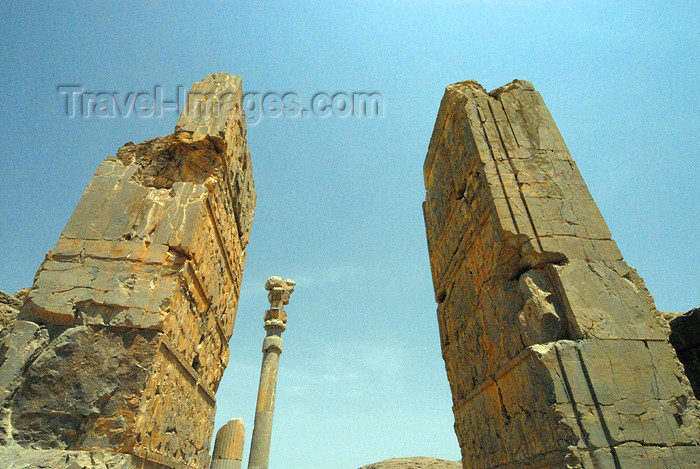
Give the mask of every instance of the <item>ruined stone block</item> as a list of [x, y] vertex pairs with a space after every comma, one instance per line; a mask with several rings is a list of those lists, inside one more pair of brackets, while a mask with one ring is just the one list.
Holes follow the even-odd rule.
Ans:
[[453, 398], [456, 430], [466, 468], [575, 467], [639, 467], [639, 461], [654, 458], [659, 467], [690, 467], [697, 462], [700, 412], [681, 367], [667, 341], [668, 329], [641, 277], [625, 263], [538, 91], [530, 83], [517, 80], [488, 94], [477, 82], [469, 81], [448, 86], [442, 101], [424, 165], [426, 198], [423, 206], [443, 354]]
[[0, 417], [0, 433], [4, 434], [0, 455], [17, 454], [16, 461], [52, 460], [54, 451], [66, 451], [64, 468], [85, 460], [80, 452], [90, 452], [94, 461], [104, 459], [108, 467], [208, 467], [216, 404], [215, 394], [228, 360], [228, 342], [233, 332], [247, 244], [256, 200], [242, 104], [241, 78], [217, 73], [194, 85], [190, 101], [203, 100], [204, 107], [183, 110], [174, 134], [137, 144], [127, 143], [97, 169], [54, 248], [46, 255], [14, 323], [0, 333], [0, 397], [5, 402]]

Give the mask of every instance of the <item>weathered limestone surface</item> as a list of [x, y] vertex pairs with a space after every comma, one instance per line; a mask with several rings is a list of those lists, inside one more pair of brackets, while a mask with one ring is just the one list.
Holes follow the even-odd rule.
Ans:
[[[51, 449], [41, 450], [26, 449], [19, 446], [12, 446], [3, 449], [0, 453], [0, 467], [7, 469], [47, 469], [60, 468], [81, 469], [85, 468], [98, 469], [130, 469], [136, 467], [140, 467], [138, 459], [131, 455], [118, 453], [110, 453], [99, 451], [71, 451]], [[146, 464], [143, 468], [156, 468]]]
[[700, 464], [700, 413], [689, 384], [667, 340], [669, 330], [638, 273], [625, 263], [539, 93], [527, 82], [517, 80], [488, 94], [477, 82], [467, 81], [446, 88], [424, 166], [426, 193], [424, 213], [438, 311], [441, 345], [454, 402], [455, 428], [462, 451], [464, 468], [569, 467], [691, 467]]
[[685, 372], [689, 379], [694, 391], [696, 397], [700, 395], [700, 308], [695, 308], [687, 313], [676, 317], [670, 321], [670, 325], [672, 332], [670, 336], [670, 340], [677, 353], [679, 359], [684, 366]]
[[1, 331], [12, 323], [15, 319], [26, 297], [27, 289], [23, 289], [11, 295], [4, 292], [0, 291], [0, 331]]
[[241, 469], [242, 460], [245, 438], [245, 427], [242, 419], [232, 419], [218, 430], [212, 455], [212, 460], [211, 469]]
[[[14, 459], [50, 458], [59, 449], [81, 461], [115, 458], [114, 467], [208, 467], [215, 408], [215, 394], [228, 360], [228, 343], [233, 330], [255, 200], [250, 157], [247, 147], [240, 78], [216, 73], [193, 87], [214, 113], [184, 109], [174, 134], [137, 144], [127, 143], [112, 157], [108, 157], [98, 168], [54, 248], [47, 255], [15, 321], [0, 333], [0, 395], [2, 399], [0, 459], [13, 452], [29, 451]], [[102, 455], [87, 460], [83, 450]], [[67, 463], [48, 467], [77, 467]]]
[[370, 464], [359, 469], [458, 469], [462, 467], [461, 462], [450, 461], [426, 457], [415, 457], [411, 458], [397, 458]]

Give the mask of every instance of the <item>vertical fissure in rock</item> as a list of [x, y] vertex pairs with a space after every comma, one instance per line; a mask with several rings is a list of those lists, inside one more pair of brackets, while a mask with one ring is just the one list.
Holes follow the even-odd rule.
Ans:
[[[544, 249], [540, 239], [527, 201], [522, 189], [522, 187], [518, 177], [518, 171], [515, 167], [511, 159], [507, 148], [498, 122], [492, 107], [491, 99], [487, 98], [489, 110], [493, 119], [494, 126], [499, 137], [500, 143], [507, 161], [512, 171], [518, 190], [519, 195], [526, 213], [536, 241], [537, 242], [541, 252], [544, 253]], [[507, 116], [505, 109], [504, 107], [502, 112]], [[501, 105], [500, 101], [497, 102]]]
[[521, 232], [512, 207], [501, 172], [498, 161], [495, 155], [491, 142], [488, 137], [485, 127], [485, 118], [484, 121], [480, 122], [482, 136], [488, 147], [492, 162], [493, 162], [507, 206], [514, 226], [518, 235], [522, 233]]
[[[585, 429], [581, 419], [582, 414], [578, 408], [577, 402], [574, 396], [572, 387], [568, 377], [568, 375], [562, 359], [558, 344], [554, 345], [557, 362], [561, 371], [562, 378], [565, 389], [566, 395], [572, 407], [574, 416], [582, 438], [586, 447], [587, 452], [592, 456], [593, 450], [588, 431]], [[594, 468], [599, 466], [595, 463], [595, 459], [591, 458]], [[586, 467], [581, 463], [582, 468]]]
[[622, 469], [619, 457], [615, 448], [616, 443], [612, 437], [607, 423], [601, 408], [598, 397], [582, 354], [579, 347], [575, 346], [574, 349], [578, 357], [584, 377], [590, 393], [596, 413], [610, 450], [615, 464], [616, 469]]

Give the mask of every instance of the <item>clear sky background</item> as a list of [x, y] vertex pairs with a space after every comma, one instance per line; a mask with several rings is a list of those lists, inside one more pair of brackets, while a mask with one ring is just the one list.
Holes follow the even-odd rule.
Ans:
[[379, 91], [386, 101], [383, 119], [329, 118], [264, 119], [248, 129], [258, 200], [229, 365], [218, 392], [217, 428], [232, 417], [244, 417], [247, 428], [246, 460], [252, 427], [263, 336], [262, 317], [267, 305], [264, 281], [269, 275], [283, 275], [299, 282], [291, 303], [279, 378], [270, 467], [276, 469], [351, 469], [386, 458], [422, 455], [456, 460], [461, 456], [452, 427], [451, 400], [440, 350], [421, 204], [424, 198], [422, 164], [445, 85], [472, 78], [490, 90], [518, 78], [532, 81], [540, 91], [627, 261], [641, 273], [662, 311], [685, 311], [700, 305], [700, 136], [700, 2], [424, 1], [371, 1], [349, 2], [2, 2], [0, 9], [1, 112], [0, 117], [0, 289], [11, 292], [29, 285], [46, 252], [52, 248], [98, 164], [127, 141], [137, 142], [171, 133], [178, 116], [171, 111], [161, 118], [67, 119], [57, 85], [76, 84], [90, 91], [148, 91], [158, 84], [172, 97], [178, 85], [188, 86], [213, 72], [242, 75], [245, 91], [298, 93], [306, 102], [316, 93]]

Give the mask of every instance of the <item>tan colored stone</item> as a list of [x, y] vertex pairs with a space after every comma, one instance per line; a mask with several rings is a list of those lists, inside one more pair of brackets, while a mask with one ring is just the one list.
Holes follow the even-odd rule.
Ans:
[[370, 464], [359, 469], [457, 469], [462, 467], [461, 462], [450, 461], [426, 457], [414, 457], [410, 458], [397, 458]]
[[240, 469], [241, 467], [245, 438], [245, 428], [242, 419], [232, 419], [218, 430], [215, 441], [215, 444], [212, 453], [212, 464], [211, 469]]
[[[4, 444], [46, 449], [113, 451], [133, 455], [123, 467], [208, 467], [216, 404], [215, 394], [228, 360], [228, 342], [233, 331], [249, 232], [256, 201], [250, 159], [246, 144], [245, 116], [240, 112], [242, 97], [240, 78], [216, 73], [192, 87], [206, 103], [197, 113], [185, 108], [173, 134], [137, 144], [128, 143], [99, 166], [54, 248], [47, 254], [14, 324], [1, 343], [15, 358], [0, 365], [1, 395], [9, 400], [0, 418], [0, 426], [12, 435]], [[221, 104], [218, 115], [207, 112], [215, 102]]]
[[464, 468], [567, 467], [591, 467], [593, 460], [605, 467], [639, 467], [633, 462], [652, 454], [669, 467], [680, 467], [694, 460], [699, 442], [698, 423], [700, 412], [680, 367], [666, 341], [668, 329], [642, 279], [623, 259], [542, 99], [530, 83], [517, 80], [489, 94], [475, 82], [463, 82], [446, 87], [424, 165], [426, 200], [423, 204], [443, 355], [454, 402], [455, 428], [462, 451]]
[[26, 295], [29, 289], [27, 288], [10, 295], [4, 292], [0, 291], [0, 331], [13, 323], [26, 297]]

